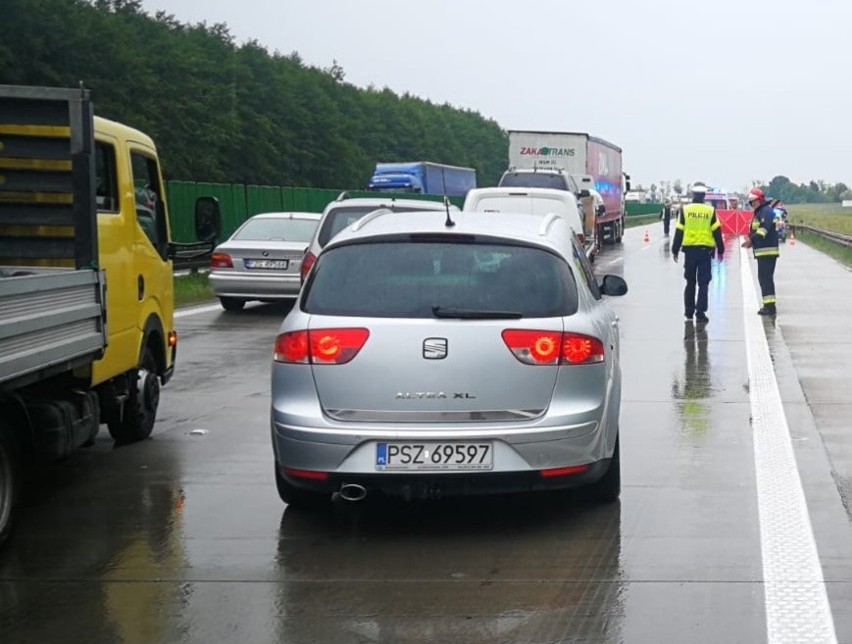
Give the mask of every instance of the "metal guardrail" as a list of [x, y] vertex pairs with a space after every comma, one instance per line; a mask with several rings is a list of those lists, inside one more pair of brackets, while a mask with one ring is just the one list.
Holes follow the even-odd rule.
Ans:
[[795, 234], [802, 231], [816, 235], [822, 238], [842, 245], [848, 247], [852, 247], [852, 236], [817, 228], [802, 224], [790, 224], [789, 227], [791, 231]]
[[205, 268], [210, 266], [210, 252], [202, 256], [195, 256], [191, 257], [179, 255], [173, 259], [173, 263], [174, 271], [178, 271], [189, 270], [194, 271], [200, 268]]
[[211, 244], [204, 242], [200, 242], [196, 244], [179, 244], [179, 249], [173, 259], [174, 272], [188, 270], [195, 272], [200, 268], [209, 268], [212, 252]]

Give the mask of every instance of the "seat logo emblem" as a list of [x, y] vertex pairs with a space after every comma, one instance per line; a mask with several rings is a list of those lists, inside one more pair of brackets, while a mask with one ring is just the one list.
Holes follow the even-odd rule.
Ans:
[[267, 257], [269, 256], [269, 252], [267, 251], [262, 251], [262, 255], [263, 257]]
[[445, 338], [426, 338], [423, 343], [423, 358], [430, 360], [438, 360], [446, 358], [448, 353], [448, 340]]

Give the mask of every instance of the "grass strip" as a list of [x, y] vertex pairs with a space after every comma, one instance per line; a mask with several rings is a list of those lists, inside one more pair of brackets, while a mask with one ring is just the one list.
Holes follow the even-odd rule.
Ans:
[[208, 283], [208, 272], [194, 274], [174, 276], [175, 307], [185, 306], [190, 304], [212, 300], [214, 297], [211, 289]]
[[[639, 226], [652, 224], [656, 222], [662, 222], [659, 213], [648, 215], [627, 216], [624, 223], [625, 229], [630, 228], [639, 227]], [[672, 227], [674, 226], [674, 222], [672, 222]]]

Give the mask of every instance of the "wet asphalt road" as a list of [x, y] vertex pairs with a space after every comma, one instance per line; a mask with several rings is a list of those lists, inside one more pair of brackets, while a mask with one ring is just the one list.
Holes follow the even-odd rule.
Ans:
[[[153, 439], [114, 450], [104, 431], [96, 445], [49, 469], [33, 490], [10, 545], [0, 555], [0, 642], [537, 642], [767, 642], [767, 611], [786, 609], [767, 600], [756, 473], [739, 254], [733, 246], [711, 282], [710, 324], [701, 330], [681, 318], [682, 266], [673, 265], [657, 225], [646, 244], [641, 229], [628, 231], [623, 248], [610, 248], [596, 261], [596, 271], [624, 274], [632, 291], [611, 301], [621, 319], [624, 388], [621, 418], [623, 494], [619, 504], [598, 507], [567, 495], [412, 503], [389, 502], [336, 506], [319, 515], [285, 509], [275, 491], [268, 423], [269, 369], [273, 338], [286, 307], [255, 305], [239, 314], [210, 311], [180, 318], [179, 371], [164, 393]], [[849, 272], [802, 245], [786, 248], [777, 272], [780, 312], [776, 322], [763, 322], [804, 490], [838, 642], [852, 642], [852, 535], [847, 500], [852, 470], [850, 436], [852, 337]], [[798, 602], [802, 584], [792, 579], [789, 602]]]

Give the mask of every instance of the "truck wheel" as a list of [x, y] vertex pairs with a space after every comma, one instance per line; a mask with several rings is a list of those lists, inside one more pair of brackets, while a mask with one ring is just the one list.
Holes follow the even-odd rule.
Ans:
[[15, 506], [20, 495], [21, 481], [21, 473], [19, 467], [19, 451], [13, 435], [7, 426], [0, 424], [0, 545], [11, 535]]
[[150, 436], [156, 417], [160, 395], [160, 389], [159, 378], [156, 371], [156, 362], [150, 348], [146, 348], [139, 367], [136, 371], [136, 377], [131, 379], [129, 386], [128, 397], [125, 402], [121, 420], [109, 422], [108, 427], [110, 434], [115, 441], [122, 444], [140, 441]]
[[242, 310], [245, 304], [245, 300], [229, 297], [220, 297], [220, 302], [224, 310], [229, 311], [238, 311]]
[[623, 224], [624, 220], [620, 219], [615, 225], [616, 234], [615, 235], [615, 242], [620, 244], [623, 240], [623, 234], [624, 226]]

